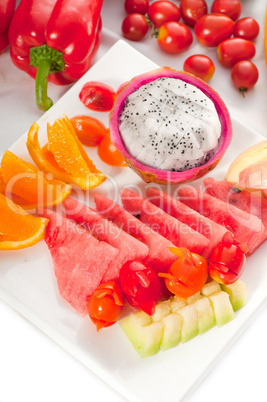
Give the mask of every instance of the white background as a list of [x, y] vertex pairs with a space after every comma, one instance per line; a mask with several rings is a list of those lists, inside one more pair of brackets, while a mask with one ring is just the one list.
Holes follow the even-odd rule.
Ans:
[[[0, 315], [1, 319], [0, 330], [0, 402], [14, 402], [19, 400], [36, 401], [100, 401], [121, 401], [125, 400], [90, 372], [31, 324], [4, 303], [0, 301]], [[191, 402], [232, 401], [238, 400], [247, 401], [267, 401], [266, 390], [266, 367], [265, 362], [267, 358], [266, 335], [267, 331], [267, 307], [263, 305], [255, 319], [187, 400]], [[148, 38], [139, 43], [128, 42], [159, 65], [167, 65], [182, 70], [183, 62], [190, 54], [201, 52], [210, 55], [216, 66], [216, 72], [210, 83], [220, 94], [226, 103], [232, 115], [267, 137], [266, 96], [267, 81], [263, 42], [263, 34], [266, 5], [264, 0], [242, 0], [243, 8], [242, 16], [251, 16], [257, 19], [261, 27], [261, 32], [256, 42], [257, 53], [254, 60], [259, 69], [260, 79], [255, 87], [243, 99], [232, 85], [230, 79], [230, 71], [221, 67], [216, 60], [216, 50], [202, 47], [195, 40], [191, 48], [186, 52], [180, 55], [169, 56], [160, 50], [155, 40]], [[0, 56], [0, 154], [26, 131], [32, 123], [41, 117], [42, 113], [36, 109], [34, 102], [34, 81], [11, 64], [8, 51]], [[102, 15], [104, 27], [101, 46], [98, 55], [98, 59], [121, 37], [120, 26], [125, 14], [122, 0], [104, 0]], [[50, 84], [48, 90], [54, 102], [62, 96], [69, 87], [58, 87]], [[209, 6], [213, 2], [207, 1]]]

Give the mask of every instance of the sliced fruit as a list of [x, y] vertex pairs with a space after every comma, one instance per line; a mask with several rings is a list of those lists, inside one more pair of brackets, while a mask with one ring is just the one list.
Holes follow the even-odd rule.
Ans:
[[22, 208], [0, 193], [0, 208], [1, 212], [0, 223], [0, 250], [13, 250], [25, 248], [34, 245], [44, 237], [48, 220], [40, 217], [35, 217], [29, 214]]
[[125, 209], [134, 215], [138, 215], [141, 221], [166, 238], [178, 247], [184, 247], [197, 254], [202, 254], [209, 242], [208, 239], [201, 234], [195, 231], [185, 224], [174, 218], [171, 215], [167, 214], [148, 200], [142, 197], [136, 193], [127, 189], [122, 189], [121, 194], [122, 203]]
[[235, 184], [239, 184], [239, 176], [241, 172], [249, 166], [254, 165], [267, 159], [267, 141], [265, 140], [250, 147], [238, 155], [238, 157], [233, 161], [228, 170], [226, 174], [226, 180], [231, 183]]
[[[175, 296], [166, 301], [158, 303], [155, 314], [151, 317], [143, 312], [134, 313], [121, 320], [120, 324], [126, 335], [142, 358], [157, 353], [159, 349], [164, 350], [171, 348], [181, 343], [187, 342], [198, 334], [203, 334], [215, 325], [221, 326], [232, 320], [235, 317], [234, 310], [240, 308], [246, 304], [246, 287], [243, 282], [238, 281], [233, 285], [227, 286], [227, 290], [225, 293], [219, 284], [213, 281], [206, 284], [196, 295], [185, 300], [181, 300]], [[155, 324], [162, 324], [157, 328]]]
[[210, 300], [214, 311], [215, 317], [216, 322], [218, 326], [222, 326], [230, 321], [235, 317], [233, 308], [230, 301], [229, 296], [226, 292], [220, 292], [216, 293], [209, 296], [209, 300]]
[[227, 285], [221, 285], [222, 290], [227, 293], [229, 294], [230, 301], [233, 307], [233, 311], [237, 311], [246, 305], [247, 301], [247, 293], [246, 286], [244, 282], [240, 280], [239, 280], [235, 282], [235, 283]]
[[152, 323], [151, 317], [142, 311], [129, 315], [120, 321], [120, 325], [126, 335], [134, 347], [142, 358], [150, 356], [156, 354], [160, 350], [160, 346], [162, 339], [164, 330], [164, 326], [162, 322], [158, 322]]
[[88, 156], [76, 135], [73, 127], [67, 116], [56, 120], [52, 126], [48, 128], [48, 144], [45, 148], [41, 149], [38, 139], [39, 126], [34, 122], [29, 131], [26, 145], [33, 160], [40, 169], [48, 173], [52, 173], [54, 177], [66, 183], [70, 183], [75, 184], [85, 190], [94, 188], [106, 180], [106, 176], [98, 170]]
[[1, 165], [1, 182], [0, 191], [6, 195], [25, 209], [30, 209], [35, 207], [56, 205], [63, 202], [66, 197], [71, 193], [71, 186], [64, 183], [58, 180], [53, 179], [46, 174], [39, 170], [32, 164], [15, 155], [11, 151], [6, 150], [2, 158]]
[[198, 189], [188, 185], [184, 185], [178, 189], [180, 200], [190, 207], [207, 217], [224, 226], [233, 234], [238, 241], [246, 243], [248, 247], [248, 255], [250, 255], [259, 247], [263, 240], [264, 236], [263, 236], [265, 228], [262, 222], [258, 217], [240, 209], [208, 194]]

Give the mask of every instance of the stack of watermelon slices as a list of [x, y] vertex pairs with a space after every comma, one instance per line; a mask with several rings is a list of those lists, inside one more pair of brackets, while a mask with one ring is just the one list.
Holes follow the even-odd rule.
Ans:
[[[95, 194], [95, 202], [97, 211], [69, 197], [64, 203], [64, 211], [60, 214], [47, 210], [45, 214], [50, 220], [45, 239], [51, 253], [59, 290], [62, 297], [82, 316], [86, 315], [88, 298], [100, 283], [118, 278], [120, 270], [124, 263], [130, 260], [141, 260], [157, 272], [166, 272], [176, 258], [167, 247], [187, 247], [190, 251], [204, 255], [208, 259], [211, 253], [227, 231], [232, 232], [237, 239], [248, 244], [250, 255], [254, 252], [267, 237], [267, 201], [263, 208], [258, 198], [253, 199], [254, 210], [251, 212], [251, 200], [245, 192], [239, 193], [233, 192], [229, 203], [229, 185], [224, 182], [216, 182], [212, 179], [205, 179], [206, 192], [188, 185], [179, 187], [174, 197], [150, 186], [146, 193], [146, 198], [128, 189], [121, 189], [122, 206], [100, 194]], [[260, 216], [263, 210], [263, 220]]]

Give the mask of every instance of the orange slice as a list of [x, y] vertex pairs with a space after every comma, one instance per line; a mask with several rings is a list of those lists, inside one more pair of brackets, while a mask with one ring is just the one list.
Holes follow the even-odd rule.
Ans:
[[57, 180], [55, 180], [37, 169], [35, 166], [12, 153], [13, 152], [7, 150], [4, 154], [1, 163], [0, 192], [11, 198], [16, 203], [27, 209], [39, 206], [49, 206], [56, 205], [63, 202], [71, 192], [71, 186]]
[[27, 147], [29, 152], [36, 165], [45, 172], [50, 172], [59, 180], [77, 185], [81, 188], [85, 190], [91, 189], [96, 187], [106, 180], [106, 176], [98, 170], [88, 156], [79, 140], [71, 123], [67, 117], [57, 119], [53, 125], [48, 127], [47, 133], [48, 137], [48, 143], [45, 147], [41, 148], [38, 138], [39, 127], [35, 122], [28, 132]]
[[0, 250], [14, 250], [28, 247], [34, 245], [44, 237], [48, 219], [40, 217], [35, 217], [29, 214], [22, 208], [6, 197], [2, 194], [0, 194], [0, 212], [1, 210], [0, 219]]

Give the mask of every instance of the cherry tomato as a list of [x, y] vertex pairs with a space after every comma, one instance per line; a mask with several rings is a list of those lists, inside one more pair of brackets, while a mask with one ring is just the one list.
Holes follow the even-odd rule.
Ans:
[[141, 310], [145, 311], [148, 315], [154, 315], [156, 303], [160, 300], [162, 293], [160, 281], [156, 273], [150, 268], [145, 265], [140, 261], [128, 261], [121, 269], [119, 275], [119, 280], [121, 288], [124, 294], [126, 299], [130, 305]]
[[139, 41], [144, 38], [148, 31], [148, 24], [146, 19], [144, 15], [138, 13], [134, 13], [127, 16], [126, 16], [122, 23], [121, 29], [124, 37], [129, 40], [134, 41]]
[[165, 1], [158, 0], [149, 5], [148, 12], [148, 16], [149, 20], [153, 23], [155, 28], [159, 28], [160, 27], [165, 23], [171, 21], [179, 21], [180, 17], [181, 17], [180, 10], [173, 2], [165, 0]]
[[255, 64], [248, 60], [242, 60], [235, 64], [232, 69], [231, 73], [231, 77], [234, 84], [236, 88], [238, 88], [240, 92], [243, 96], [246, 91], [254, 86], [258, 80], [259, 74], [258, 70]]
[[111, 326], [118, 320], [122, 312], [124, 305], [124, 297], [119, 285], [114, 281], [110, 281], [100, 285], [93, 293], [90, 297], [88, 303], [88, 313], [92, 321], [96, 326], [98, 332], [102, 328]]
[[159, 29], [157, 40], [160, 47], [166, 52], [174, 54], [181, 53], [189, 48], [193, 41], [193, 36], [189, 28], [184, 24], [175, 21], [166, 23], [162, 25]]
[[199, 42], [203, 45], [209, 47], [214, 47], [219, 45], [219, 43], [229, 38], [233, 33], [235, 24], [231, 18], [225, 15], [217, 13], [210, 13], [212, 14], [207, 14], [198, 19], [196, 23], [194, 28], [196, 36]]
[[234, 21], [240, 16], [242, 9], [242, 5], [240, 0], [214, 0], [211, 7], [211, 12], [214, 13], [220, 13], [224, 14], [228, 16]]
[[235, 240], [233, 236], [230, 232], [226, 232], [222, 239], [221, 243], [217, 245], [210, 257], [209, 266], [209, 273], [212, 278], [216, 281], [223, 284], [230, 284], [235, 282], [242, 274], [244, 270], [246, 261], [246, 256], [248, 249], [247, 245], [245, 243], [241, 243]]
[[245, 39], [239, 38], [230, 38], [220, 43], [217, 48], [217, 55], [219, 62], [225, 67], [232, 67], [236, 63], [242, 60], [248, 60], [254, 57], [256, 50], [255, 46], [252, 42]]
[[205, 0], [181, 0], [180, 7], [181, 16], [187, 25], [194, 26], [197, 20], [204, 15], [207, 14], [207, 5]]
[[105, 126], [102, 122], [97, 119], [90, 116], [82, 115], [78, 115], [71, 118], [70, 120], [74, 128], [75, 132], [81, 143], [87, 146], [98, 146], [106, 134], [107, 130]]
[[142, 15], [146, 14], [149, 6], [149, 0], [125, 0], [125, 5], [124, 3], [125, 11], [129, 14], [135, 13], [144, 14]]
[[200, 54], [196, 54], [189, 57], [185, 60], [183, 67], [184, 71], [188, 72], [200, 78], [205, 82], [209, 81], [212, 77], [215, 71], [215, 67], [213, 62], [208, 56]]
[[98, 111], [109, 111], [112, 109], [113, 105], [116, 95], [114, 90], [109, 86], [100, 82], [93, 81], [85, 83], [80, 92], [79, 97], [85, 106], [91, 110]]
[[122, 167], [126, 167], [127, 165], [120, 153], [111, 141], [110, 136], [109, 130], [107, 130], [107, 132], [103, 139], [98, 147], [98, 154], [102, 161], [112, 166]]
[[179, 297], [185, 299], [195, 294], [203, 287], [207, 280], [208, 276], [208, 265], [206, 259], [198, 254], [192, 253], [187, 249], [183, 248], [177, 248], [173, 247], [168, 249], [178, 256], [178, 259], [172, 264], [167, 273], [159, 273], [158, 275], [165, 278], [165, 282], [168, 289], [173, 293]]
[[236, 21], [234, 31], [234, 36], [237, 37], [249, 40], [253, 40], [258, 36], [259, 32], [259, 26], [258, 22], [254, 19], [250, 17], [245, 17]]

